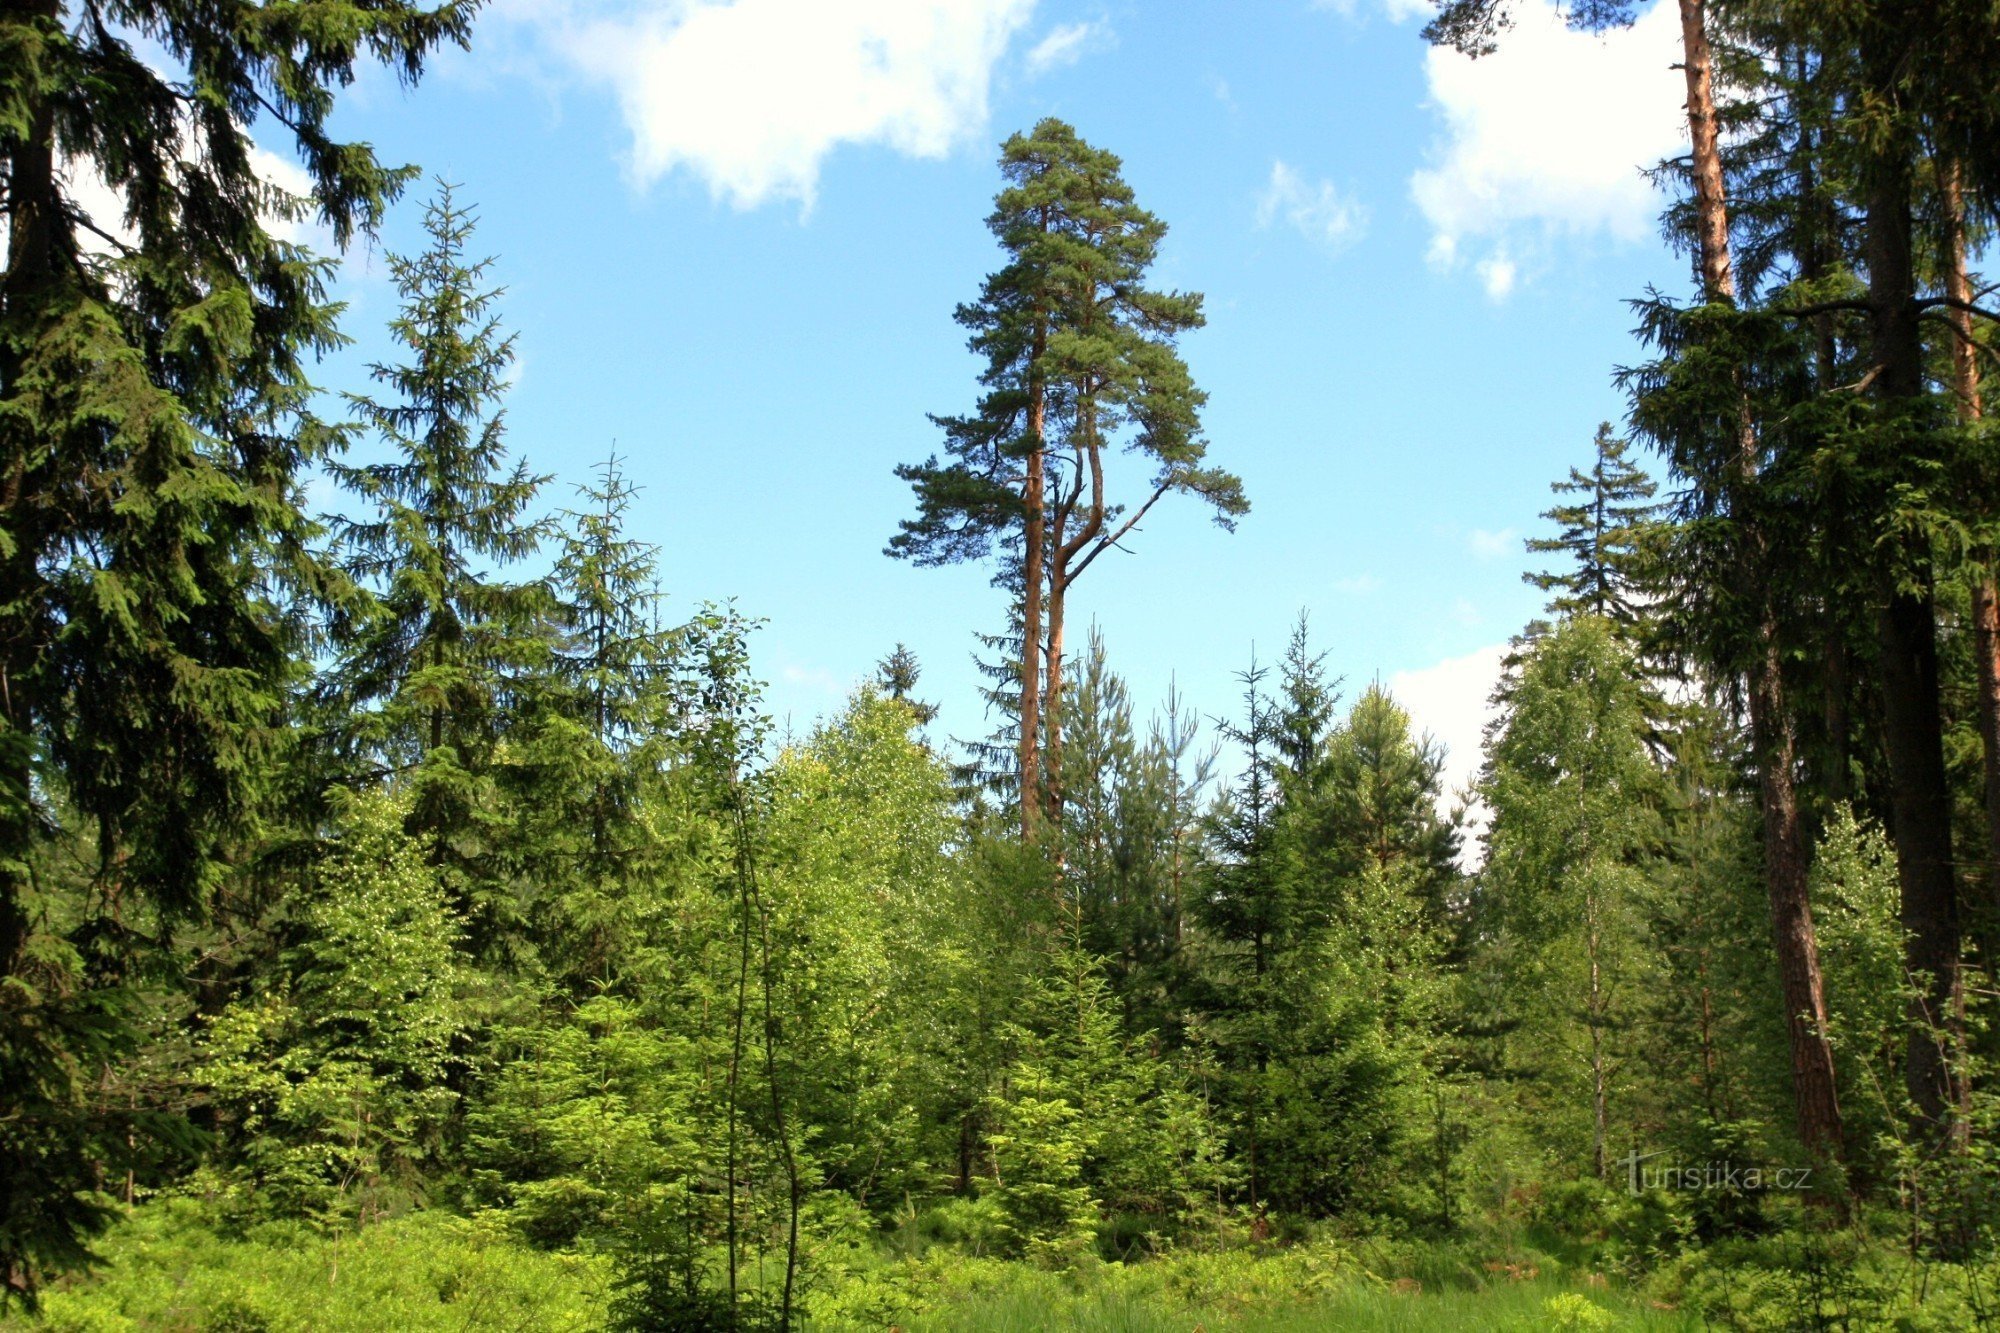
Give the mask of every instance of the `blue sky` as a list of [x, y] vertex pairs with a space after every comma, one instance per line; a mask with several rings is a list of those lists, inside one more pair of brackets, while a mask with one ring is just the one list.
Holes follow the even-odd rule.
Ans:
[[[1681, 289], [1686, 266], [1656, 240], [1655, 200], [1636, 169], [1675, 149], [1681, 133], [1670, 14], [1658, 9], [1607, 41], [1565, 34], [1531, 4], [1503, 54], [1477, 63], [1424, 48], [1412, 0], [1075, 3], [1070, 0], [747, 0], [638, 4], [503, 0], [480, 20], [471, 54], [442, 57], [415, 93], [373, 74], [352, 90], [338, 128], [460, 184], [478, 207], [522, 357], [508, 412], [514, 449], [557, 479], [553, 503], [615, 444], [644, 490], [634, 527], [661, 547], [667, 586], [680, 607], [723, 597], [767, 621], [757, 652], [774, 711], [800, 729], [831, 708], [900, 639], [920, 654], [943, 736], [984, 733], [970, 651], [1004, 611], [985, 569], [917, 570], [880, 554], [910, 501], [891, 468], [937, 447], [925, 414], [968, 407], [976, 369], [950, 316], [995, 263], [986, 229], [999, 139], [1052, 113], [1123, 158], [1138, 199], [1170, 224], [1158, 282], [1207, 294], [1209, 325], [1184, 346], [1208, 405], [1212, 460], [1241, 473], [1254, 508], [1234, 535], [1215, 530], [1191, 503], [1163, 503], [1123, 555], [1097, 562], [1071, 598], [1076, 627], [1095, 619], [1143, 709], [1178, 683], [1205, 714], [1228, 710], [1251, 647], [1272, 657], [1302, 609], [1352, 693], [1379, 674], [1468, 766], [1498, 646], [1538, 609], [1519, 543], [1600, 420], [1620, 413], [1611, 369], [1636, 357], [1627, 302], [1651, 284]], [[322, 368], [328, 386], [355, 386], [394, 303], [377, 256], [355, 252], [341, 283], [356, 346]], [[421, 190], [398, 209], [380, 244], [416, 247]]]

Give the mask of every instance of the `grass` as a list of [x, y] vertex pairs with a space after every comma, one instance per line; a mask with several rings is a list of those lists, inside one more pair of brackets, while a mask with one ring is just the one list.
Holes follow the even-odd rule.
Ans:
[[999, 1333], [1042, 1333], [1049, 1330], [1076, 1330], [1081, 1333], [1187, 1333], [1191, 1330], [1241, 1330], [1245, 1333], [1305, 1333], [1309, 1330], [1393, 1330], [1397, 1333], [1424, 1333], [1428, 1330], [1687, 1329], [1696, 1325], [1680, 1316], [1638, 1309], [1599, 1294], [1586, 1296], [1555, 1282], [1535, 1281], [1505, 1288], [1427, 1293], [1359, 1285], [1302, 1302], [1260, 1311], [1166, 1305], [1108, 1293], [1056, 1303], [1026, 1291], [951, 1307], [906, 1325], [909, 1333], [973, 1329]]
[[140, 1208], [99, 1245], [106, 1265], [93, 1276], [60, 1284], [46, 1295], [41, 1317], [0, 1319], [0, 1329], [62, 1333], [372, 1333], [486, 1329], [562, 1331], [602, 1328], [609, 1271], [601, 1260], [529, 1249], [495, 1228], [443, 1213], [418, 1213], [334, 1238], [297, 1224], [264, 1224], [239, 1237], [221, 1234], [205, 1223], [194, 1201], [176, 1200]]
[[[902, 1328], [907, 1333], [955, 1333], [959, 1330], [1077, 1330], [1092, 1333], [1219, 1333], [1223, 1330], [1269, 1333], [1311, 1330], [1608, 1329], [1679, 1330], [1698, 1326], [1695, 1321], [1580, 1273], [1568, 1276], [1549, 1271], [1546, 1256], [1511, 1255], [1477, 1262], [1465, 1246], [1320, 1239], [1284, 1247], [1266, 1246], [1168, 1256], [1138, 1263], [1089, 1265], [1061, 1273], [941, 1251], [851, 1276], [822, 1303], [813, 1330]], [[876, 1300], [843, 1310], [838, 1308], [872, 1287]]]
[[[1576, 1273], [1559, 1274], [1545, 1254], [1515, 1254], [1483, 1261], [1467, 1246], [1320, 1238], [1288, 1246], [1260, 1246], [1048, 1271], [935, 1246], [915, 1256], [865, 1246], [824, 1267], [808, 1295], [814, 1333], [900, 1328], [905, 1333], [1089, 1331], [1093, 1333], [1289, 1332], [1309, 1330], [1610, 1329], [1679, 1330], [1694, 1322]], [[408, 1215], [338, 1238], [296, 1224], [264, 1225], [235, 1236], [215, 1229], [192, 1200], [143, 1206], [104, 1240], [102, 1269], [49, 1291], [41, 1316], [0, 1319], [4, 1333], [361, 1333], [454, 1330], [562, 1331], [602, 1328], [613, 1274], [603, 1257], [541, 1251], [524, 1245], [497, 1224], [438, 1212]]]

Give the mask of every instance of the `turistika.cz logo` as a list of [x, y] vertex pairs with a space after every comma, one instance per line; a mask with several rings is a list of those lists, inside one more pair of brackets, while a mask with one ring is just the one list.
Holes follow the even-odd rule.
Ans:
[[1799, 1167], [1768, 1168], [1727, 1161], [1712, 1161], [1692, 1164], [1670, 1163], [1648, 1166], [1643, 1163], [1663, 1155], [1662, 1151], [1641, 1154], [1635, 1150], [1622, 1160], [1626, 1167], [1629, 1192], [1636, 1195], [1645, 1190], [1761, 1192], [1772, 1191], [1800, 1191], [1810, 1188], [1811, 1168]]

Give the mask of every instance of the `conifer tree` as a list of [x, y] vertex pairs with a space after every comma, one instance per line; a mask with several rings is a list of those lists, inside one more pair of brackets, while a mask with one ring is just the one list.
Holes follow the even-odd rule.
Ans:
[[643, 739], [646, 729], [661, 722], [649, 706], [650, 686], [671, 662], [675, 633], [660, 623], [658, 547], [629, 536], [626, 525], [638, 488], [627, 477], [615, 453], [598, 466], [597, 481], [575, 487], [583, 508], [563, 510], [554, 537], [560, 550], [550, 582], [562, 629], [553, 654], [552, 675], [569, 690], [566, 708], [587, 724], [592, 740], [616, 753]]
[[1079, 945], [1113, 962], [1107, 979], [1116, 990], [1136, 960], [1138, 940], [1152, 931], [1142, 920], [1154, 906], [1144, 887], [1150, 860], [1145, 815], [1136, 786], [1141, 749], [1126, 683], [1109, 665], [1101, 632], [1093, 625], [1088, 638], [1072, 704], [1062, 780], [1066, 792], [1063, 868], [1079, 913]]
[[1318, 1213], [1333, 1211], [1369, 1191], [1390, 1190], [1392, 1152], [1413, 1109], [1406, 1099], [1423, 1082], [1436, 1031], [1437, 979], [1448, 959], [1438, 904], [1453, 894], [1434, 879], [1433, 853], [1451, 855], [1456, 842], [1431, 836], [1437, 827], [1435, 754], [1408, 736], [1407, 718], [1378, 690], [1370, 690], [1340, 727], [1330, 725], [1331, 691], [1320, 660], [1301, 631], [1292, 637], [1278, 698], [1264, 693], [1265, 668], [1245, 672], [1245, 719], [1224, 729], [1249, 759], [1235, 790], [1217, 813], [1212, 834], [1215, 861], [1201, 900], [1204, 946], [1198, 990], [1203, 1037], [1215, 1046], [1239, 1129], [1249, 1204]]
[[920, 724], [927, 724], [935, 719], [939, 710], [936, 705], [918, 700], [913, 695], [922, 670], [916, 654], [899, 641], [893, 651], [878, 664], [877, 681], [890, 698], [906, 703], [914, 712]]
[[1153, 1030], [1178, 1043], [1188, 1019], [1189, 953], [1201, 874], [1209, 851], [1204, 826], [1220, 751], [1217, 741], [1202, 744], [1199, 715], [1185, 703], [1176, 685], [1170, 683], [1168, 694], [1152, 720], [1133, 782], [1154, 842], [1150, 889], [1155, 905], [1147, 919], [1154, 932], [1150, 945], [1139, 953], [1152, 956], [1126, 994], [1136, 1028]]
[[[1059, 830], [1065, 602], [1074, 583], [1101, 554], [1127, 538], [1159, 499], [1176, 492], [1200, 496], [1226, 528], [1248, 508], [1238, 478], [1206, 465], [1199, 415], [1204, 399], [1174, 345], [1179, 335], [1204, 323], [1198, 294], [1153, 291], [1143, 286], [1166, 226], [1135, 203], [1116, 156], [1085, 143], [1069, 125], [1052, 118], [1006, 140], [999, 163], [1007, 184], [987, 222], [1009, 260], [955, 316], [984, 360], [983, 397], [970, 415], [932, 418], [943, 431], [949, 460], [898, 466], [915, 491], [918, 512], [889, 543], [889, 554], [931, 566], [983, 558], [1004, 544], [998, 582], [1016, 592], [1021, 616], [1018, 759], [1021, 830], [1031, 836], [1045, 821]], [[1152, 462], [1153, 474], [1119, 498], [1109, 463], [1122, 450]]]
[[[330, 131], [337, 91], [377, 59], [413, 83], [434, 46], [465, 40], [473, 5], [316, 0], [280, 7], [136, 0], [116, 11], [46, 0], [0, 12], [0, 197], [6, 241], [0, 285], [0, 736], [0, 1074], [11, 1112], [0, 1120], [0, 1293], [32, 1292], [44, 1273], [82, 1260], [82, 1238], [105, 1217], [86, 1190], [109, 1158], [148, 1132], [81, 1109], [82, 1079], [114, 1058], [124, 1024], [113, 1007], [68, 1004], [81, 983], [30, 897], [39, 850], [69, 811], [87, 823], [117, 896], [157, 905], [169, 921], [200, 913], [265, 776], [268, 730], [294, 668], [293, 622], [276, 603], [330, 587], [306, 552], [312, 531], [299, 503], [300, 468], [330, 441], [308, 410], [307, 363], [338, 342], [323, 262], [277, 237], [277, 221], [319, 217], [340, 244], [371, 231], [408, 176]], [[302, 155], [312, 182], [303, 198], [284, 193], [256, 173], [253, 127]], [[71, 183], [95, 177], [122, 203], [118, 216], [89, 215]]]
[[539, 888], [564, 939], [550, 942], [577, 979], [606, 982], [614, 961], [612, 939], [629, 924], [625, 892], [656, 850], [653, 826], [640, 812], [684, 731], [688, 701], [683, 661], [692, 627], [662, 624], [657, 548], [627, 534], [627, 516], [637, 493], [615, 454], [599, 465], [597, 480], [576, 486], [580, 507], [560, 512], [554, 534], [558, 554], [548, 582], [556, 619], [549, 663], [527, 682], [510, 778], [513, 786], [514, 838], [528, 883]]
[[1646, 929], [1658, 946], [1646, 1019], [1661, 1048], [1647, 1057], [1662, 1080], [1653, 1093], [1667, 1135], [1691, 1147], [1707, 1143], [1718, 1126], [1757, 1119], [1780, 1123], [1791, 1099], [1783, 1029], [1768, 1020], [1775, 959], [1759, 942], [1768, 930], [1768, 898], [1759, 882], [1757, 809], [1740, 791], [1738, 722], [1717, 701], [1707, 701], [1681, 710], [1657, 789], [1661, 799], [1661, 844], [1648, 872]]
[[1232, 1098], [1239, 1110], [1248, 1201], [1254, 1206], [1264, 1197], [1265, 1078], [1271, 1065], [1274, 1024], [1269, 1019], [1271, 976], [1287, 922], [1276, 844], [1279, 790], [1272, 771], [1277, 761], [1276, 708], [1264, 687], [1270, 670], [1253, 659], [1237, 677], [1242, 686], [1243, 711], [1240, 720], [1218, 724], [1224, 739], [1240, 748], [1245, 759], [1233, 789], [1220, 800], [1210, 819], [1214, 862], [1202, 894], [1198, 914], [1208, 942], [1201, 996], [1212, 1040], [1222, 1047], [1235, 1085]]
[[1179, 1023], [1173, 1008], [1191, 881], [1201, 855], [1201, 804], [1215, 762], [1212, 752], [1196, 752], [1197, 724], [1174, 694], [1144, 733], [1135, 721], [1127, 685], [1109, 665], [1101, 633], [1093, 626], [1075, 689], [1065, 761], [1065, 875], [1079, 910], [1082, 943], [1102, 958], [1105, 978], [1124, 1002], [1137, 1030], [1167, 1031]]
[[1550, 484], [1557, 496], [1578, 496], [1574, 502], [1558, 504], [1541, 515], [1560, 528], [1556, 537], [1529, 539], [1530, 553], [1562, 553], [1574, 562], [1569, 570], [1523, 574], [1525, 581], [1553, 595], [1547, 610], [1557, 616], [1590, 615], [1609, 621], [1629, 635], [1641, 619], [1645, 580], [1643, 544], [1649, 528], [1664, 508], [1652, 501], [1657, 486], [1626, 455], [1629, 442], [1614, 435], [1609, 422], [1601, 424], [1594, 439], [1595, 458], [1588, 472], [1572, 467], [1567, 479]]
[[1309, 782], [1323, 757], [1326, 743], [1334, 725], [1340, 681], [1327, 678], [1325, 664], [1326, 652], [1313, 650], [1306, 613], [1300, 612], [1282, 662], [1281, 692], [1284, 700], [1277, 740], [1284, 775], [1294, 782]]
[[[1680, 0], [1679, 11], [1691, 155], [1687, 173], [1694, 204], [1685, 217], [1697, 265], [1700, 304], [1688, 312], [1649, 302], [1647, 333], [1655, 342], [1669, 343], [1686, 377], [1664, 393], [1669, 374], [1642, 374], [1635, 418], [1691, 484], [1682, 515], [1708, 521], [1683, 525], [1700, 555], [1682, 562], [1727, 610], [1706, 614], [1707, 656], [1728, 678], [1744, 677], [1752, 757], [1759, 777], [1766, 883], [1791, 1035], [1796, 1117], [1801, 1138], [1819, 1156], [1838, 1158], [1842, 1138], [1807, 879], [1808, 854], [1796, 781], [1797, 745], [1784, 659], [1775, 534], [1766, 466], [1773, 454], [1751, 392], [1759, 344], [1740, 314], [1724, 156], [1714, 23], [1708, 0]], [[1426, 38], [1477, 56], [1491, 51], [1510, 18], [1511, 0], [1449, 0], [1426, 30]], [[1581, 0], [1565, 13], [1572, 27], [1599, 29], [1632, 23], [1636, 10], [1630, 0]]]
[[[1646, 751], [1646, 700], [1608, 619], [1588, 616], [1565, 621], [1537, 643], [1525, 661], [1488, 754], [1482, 792], [1493, 811], [1485, 876], [1520, 1012], [1537, 1013], [1536, 1032], [1555, 1052], [1551, 1075], [1560, 1085], [1574, 1073], [1591, 1109], [1589, 1161], [1595, 1176], [1608, 1176], [1611, 1118], [1628, 1066], [1639, 1053], [1625, 1044], [1643, 982], [1637, 920], [1641, 897], [1637, 862], [1654, 834], [1657, 776]], [[1559, 1096], [1543, 1114], [1553, 1119]]]
[[499, 902], [486, 872], [472, 868], [491, 847], [479, 825], [493, 817], [492, 753], [516, 710], [523, 674], [547, 665], [552, 605], [545, 585], [502, 581], [497, 571], [535, 552], [545, 530], [524, 517], [545, 479], [508, 460], [501, 402], [515, 341], [502, 333], [493, 308], [501, 292], [484, 284], [491, 259], [469, 260], [465, 251], [477, 221], [442, 181], [423, 218], [430, 244], [416, 256], [390, 255], [389, 268], [403, 303], [390, 329], [407, 360], [370, 368], [392, 397], [349, 396], [355, 414], [392, 452], [388, 462], [332, 465], [337, 477], [375, 510], [371, 517], [340, 520], [338, 536], [353, 577], [377, 589], [376, 604], [348, 640], [334, 683], [340, 703], [354, 712], [350, 743], [364, 763], [415, 774], [412, 831], [433, 835], [440, 859], [457, 863], [460, 895], [481, 900], [471, 915], [478, 944], [491, 945]]
[[1352, 878], [1370, 868], [1383, 869], [1406, 862], [1415, 872], [1415, 883], [1433, 924], [1443, 925], [1458, 916], [1461, 878], [1455, 863], [1461, 838], [1457, 820], [1438, 811], [1445, 755], [1430, 735], [1413, 732], [1408, 715], [1378, 682], [1358, 698], [1341, 726], [1329, 737], [1324, 762], [1310, 797], [1314, 841], [1334, 878]]

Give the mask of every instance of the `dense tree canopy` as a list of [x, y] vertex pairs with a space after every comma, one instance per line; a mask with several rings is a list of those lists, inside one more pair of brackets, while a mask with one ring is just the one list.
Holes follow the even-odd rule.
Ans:
[[[398, 302], [371, 389], [327, 410], [307, 371], [342, 346], [324, 260], [276, 237], [277, 221], [315, 215], [339, 241], [372, 232], [411, 175], [331, 136], [337, 91], [374, 60], [412, 81], [435, 46], [467, 39], [470, 9], [377, 3], [65, 6], [0, 14], [0, 134], [7, 222], [0, 333], [0, 1322], [64, 1327], [292, 1327], [324, 1290], [219, 1289], [236, 1263], [303, 1264], [375, 1324], [721, 1330], [965, 1325], [988, 1296], [1038, 1325], [1096, 1291], [1140, 1323], [1149, 1281], [1174, 1327], [1292, 1304], [1332, 1327], [1335, 1289], [1408, 1303], [1457, 1287], [1483, 1327], [1641, 1326], [1987, 1328], [2000, 1257], [1992, 989], [2000, 938], [2000, 511], [1984, 392], [1996, 316], [1976, 266], [2000, 203], [2000, 17], [1976, 0], [1678, 0], [1690, 152], [1657, 170], [1693, 289], [1644, 294], [1625, 425], [1604, 424], [1526, 550], [1549, 604], [1506, 658], [1475, 782], [1449, 791], [1446, 752], [1382, 680], [1348, 688], [1303, 614], [1277, 660], [1252, 655], [1223, 718], [1179, 691], [1148, 701], [1100, 627], [1069, 632], [1075, 582], [1171, 495], [1194, 496], [1224, 529], [1248, 513], [1242, 483], [1208, 461], [1201, 391], [1179, 343], [1207, 319], [1200, 295], [1152, 286], [1166, 224], [1138, 204], [1118, 158], [1052, 117], [1002, 144], [991, 231], [1002, 261], [957, 316], [982, 367], [973, 409], [935, 418], [942, 454], [898, 469], [916, 501], [888, 553], [923, 565], [993, 559], [1005, 604], [983, 631], [999, 741], [942, 738], [915, 654], [898, 641], [828, 717], [781, 733], [763, 710], [752, 621], [727, 604], [676, 610], [619, 455], [560, 492], [511, 450], [501, 404], [514, 358], [496, 260], [474, 258], [474, 211], [442, 183], [423, 210], [424, 248], [386, 259]], [[1425, 35], [1476, 56], [1511, 40], [1507, 0], [1451, 0]], [[255, 174], [253, 129], [295, 147], [312, 183], [294, 198]], [[1560, 13], [1589, 31], [1634, 21], [1637, 6], [1581, 0]], [[329, 531], [300, 502], [322, 472], [345, 488]], [[94, 171], [126, 209], [87, 215], [73, 173]]]

